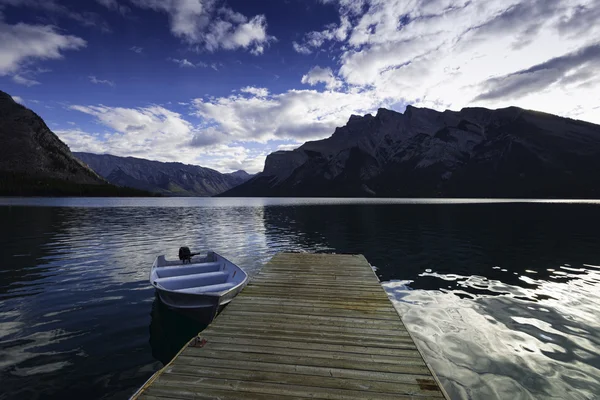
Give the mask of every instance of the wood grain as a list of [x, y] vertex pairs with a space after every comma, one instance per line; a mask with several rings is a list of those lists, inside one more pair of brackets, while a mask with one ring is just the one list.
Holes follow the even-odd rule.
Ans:
[[442, 400], [447, 396], [425, 362], [366, 259], [360, 255], [311, 254], [304, 253], [280, 253], [271, 259], [251, 282], [199, 336], [206, 341], [202, 347], [186, 347], [131, 398], [148, 400], [171, 399], [260, 399], [397, 399]]

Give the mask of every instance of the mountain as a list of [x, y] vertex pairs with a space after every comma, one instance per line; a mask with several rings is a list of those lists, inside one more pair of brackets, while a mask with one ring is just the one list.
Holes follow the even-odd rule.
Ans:
[[236, 186], [252, 178], [255, 175], [249, 174], [243, 170], [239, 170], [234, 172], [226, 174], [224, 174], [229, 176], [233, 179], [235, 179], [240, 182], [236, 184]]
[[122, 192], [133, 195], [138, 193], [130, 191], [124, 191], [109, 184], [84, 164], [74, 157], [68, 146], [59, 139], [47, 126], [39, 116], [27, 108], [15, 102], [9, 94], [0, 91], [0, 195], [118, 195]]
[[89, 166], [100, 175], [107, 179], [112, 184], [168, 195], [179, 196], [212, 196], [230, 189], [244, 182], [253, 176], [243, 171], [237, 171], [226, 175], [211, 169], [198, 166], [172, 162], [167, 163], [131, 157], [121, 157], [105, 154], [97, 154], [77, 152], [73, 154]]
[[264, 171], [245, 183], [223, 194], [229, 196], [430, 197], [463, 197], [600, 198], [600, 126], [585, 122], [513, 107], [495, 110], [480, 108], [465, 108], [460, 111], [439, 111], [408, 106], [404, 114], [380, 108], [376, 115], [351, 116], [345, 127], [337, 128], [331, 137], [323, 140], [308, 142], [293, 151], [280, 151], [270, 154], [266, 159]]

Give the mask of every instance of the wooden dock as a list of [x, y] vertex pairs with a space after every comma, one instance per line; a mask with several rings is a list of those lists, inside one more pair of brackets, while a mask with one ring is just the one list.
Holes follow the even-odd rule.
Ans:
[[442, 400], [448, 397], [425, 362], [366, 259], [361, 255], [308, 254], [304, 253], [280, 253], [271, 259], [248, 285], [207, 328], [185, 346], [171, 362], [153, 376], [132, 398], [152, 400], [167, 399], [254, 399], [258, 400], [317, 399], [431, 399]]

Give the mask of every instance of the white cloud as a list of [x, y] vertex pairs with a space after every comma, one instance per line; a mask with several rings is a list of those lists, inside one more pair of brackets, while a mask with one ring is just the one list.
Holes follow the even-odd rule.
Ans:
[[262, 171], [267, 154], [263, 151], [259, 150], [250, 150], [242, 146], [234, 145], [217, 144], [199, 149], [198, 153], [197, 162], [201, 165], [223, 172], [231, 172], [239, 170], [244, 170], [249, 173], [256, 173]]
[[312, 50], [306, 45], [302, 45], [294, 41], [293, 43], [293, 47], [296, 52], [307, 55], [312, 53]]
[[244, 169], [252, 173], [262, 170], [267, 153], [265, 146], [248, 146], [247, 143], [265, 143], [272, 141], [290, 140], [295, 143], [329, 136], [337, 126], [345, 125], [350, 114], [362, 114], [374, 110], [381, 100], [357, 90], [344, 93], [334, 91], [320, 92], [313, 90], [292, 90], [279, 94], [270, 94], [266, 88], [244, 87], [236, 94], [227, 97], [192, 100], [192, 105], [196, 115], [202, 118], [200, 124], [193, 124], [178, 113], [159, 106], [136, 108], [109, 107], [104, 105], [89, 106], [73, 105], [70, 109], [90, 115], [107, 130], [101, 133], [92, 134], [78, 130], [65, 130], [56, 132], [73, 150], [139, 157], [163, 161], [176, 161], [207, 166], [222, 171]]
[[[331, 1], [339, 6], [340, 22], [306, 34], [303, 40], [294, 46], [297, 52], [307, 53], [327, 45], [339, 51], [339, 69], [331, 72], [350, 87], [354, 86], [375, 97], [439, 109], [481, 105], [494, 108], [512, 105], [600, 122], [596, 107], [600, 104], [600, 81], [592, 71], [599, 68], [596, 52], [592, 51], [600, 36], [600, 2], [593, 0], [497, 0], [477, 1], [459, 0], [413, 1], [393, 0]], [[555, 58], [569, 60], [551, 71], [546, 67], [549, 61]], [[519, 92], [510, 89], [516, 81], [521, 88]], [[501, 95], [479, 96], [488, 92]], [[305, 80], [309, 83], [310, 72]]]
[[[67, 129], [69, 130], [54, 129], [53, 131], [62, 141], [68, 145], [71, 151], [76, 152], [87, 152], [99, 154], [110, 153], [110, 150], [106, 151], [108, 148], [107, 143], [104, 139], [106, 135], [100, 134], [93, 134], [77, 129]], [[123, 156], [127, 156], [124, 153]]]
[[217, 7], [220, 2], [213, 0], [130, 0], [137, 6], [167, 13], [169, 15], [171, 32], [191, 45], [197, 45], [209, 51], [215, 51], [219, 49], [231, 50], [240, 48], [247, 49], [253, 54], [257, 55], [263, 53], [265, 46], [275, 39], [267, 34], [267, 23], [264, 15], [259, 15], [249, 18], [242, 14], [238, 13], [227, 7]]
[[253, 95], [257, 97], [264, 97], [268, 96], [269, 92], [267, 88], [263, 88], [253, 87], [248, 86], [240, 89], [241, 92], [246, 93]]
[[69, 50], [76, 50], [86, 46], [85, 40], [75, 36], [62, 34], [55, 27], [48, 25], [33, 25], [22, 23], [14, 25], [7, 24], [0, 20], [0, 76], [7, 75], [19, 75], [20, 70], [25, 67], [38, 60], [51, 59], [59, 59], [63, 57], [63, 52]]
[[39, 85], [41, 83], [40, 82], [33, 79], [29, 79], [20, 75], [13, 75], [12, 78], [15, 83], [26, 86], [30, 87], [35, 85]]
[[76, 131], [70, 131], [68, 138], [68, 143], [81, 150], [96, 152], [100, 151], [122, 156], [131, 155], [162, 161], [175, 161], [192, 162], [195, 158], [190, 148], [190, 144], [196, 132], [194, 126], [179, 114], [160, 106], [153, 106], [142, 108], [124, 108], [118, 107], [73, 105], [68, 108], [77, 111], [93, 116], [102, 125], [109, 129], [101, 134], [80, 134]]
[[231, 141], [264, 143], [270, 140], [283, 139], [302, 140], [317, 139], [330, 136], [336, 127], [344, 125], [351, 114], [362, 114], [373, 111], [383, 101], [371, 94], [356, 90], [345, 93], [333, 91], [321, 92], [313, 90], [293, 90], [280, 94], [266, 95], [262, 90], [254, 88], [243, 88], [243, 94], [217, 98], [203, 99], [195, 99], [193, 103], [198, 116], [202, 117], [211, 126], [205, 131], [217, 132]]
[[[323, 31], [308, 34], [296, 50], [307, 52], [327, 44], [339, 46], [340, 54], [338, 71], [325, 67], [315, 67], [302, 76], [302, 82], [311, 85], [323, 83], [328, 90], [291, 90], [278, 94], [270, 94], [266, 89], [246, 87], [229, 96], [217, 98], [199, 98], [194, 100], [196, 115], [204, 119], [205, 125], [199, 128], [198, 137], [221, 137], [225, 143], [267, 142], [275, 140], [306, 141], [330, 136], [336, 127], [345, 124], [351, 114], [364, 114], [380, 108], [409, 103], [440, 109], [459, 108], [473, 104], [476, 97], [482, 93], [492, 93], [484, 100], [492, 107], [510, 104], [598, 121], [597, 110], [600, 103], [600, 80], [593, 72], [597, 67], [594, 60], [598, 53], [592, 45], [597, 27], [590, 27], [591, 32], [569, 34], [569, 27], [574, 30], [580, 23], [571, 20], [579, 13], [574, 8], [556, 0], [547, 2], [514, 0], [510, 2], [491, 0], [484, 5], [475, 2], [443, 0], [431, 2], [417, 1], [410, 3], [397, 0], [364, 0], [368, 7], [361, 7], [348, 0], [340, 0], [340, 24], [326, 26]], [[513, 80], [529, 81], [521, 76], [533, 71], [538, 75], [544, 73], [541, 89], [508, 98], [499, 98], [496, 94], [509, 91]], [[550, 76], [544, 70], [548, 68], [554, 69]], [[563, 87], [554, 87], [557, 82], [564, 82]], [[587, 8], [596, 4], [588, 2]]]
[[295, 149], [301, 146], [304, 143], [293, 143], [291, 144], [283, 144], [278, 146], [276, 150], [279, 151], [290, 151]]
[[342, 86], [342, 83], [334, 76], [333, 72], [330, 67], [324, 68], [319, 67], [321, 66], [314, 66], [308, 73], [302, 77], [301, 82], [304, 84], [309, 84], [310, 86], [314, 86], [319, 83], [324, 83], [327, 89], [336, 89]]
[[13, 96], [11, 96], [14, 101], [20, 104], [25, 104], [25, 102], [23, 98], [19, 96], [11, 95]]
[[[195, 64], [187, 59], [182, 59], [168, 58], [167, 60], [175, 63], [184, 68], [194, 68], [199, 67], [206, 68], [210, 65], [206, 63], [201, 61]], [[216, 64], [212, 64], [212, 68], [216, 70]]]
[[226, 138], [218, 131], [209, 132], [201, 130], [188, 121], [180, 114], [157, 105], [141, 108], [108, 107], [103, 105], [93, 106], [71, 105], [69, 109], [87, 114], [95, 118], [99, 124], [108, 129], [100, 133], [90, 133], [79, 129], [55, 130], [56, 134], [69, 145], [72, 151], [83, 151], [95, 153], [106, 153], [121, 156], [132, 156], [167, 162], [175, 161], [206, 166], [225, 172], [243, 169], [253, 172], [262, 170], [265, 155], [259, 151], [252, 151], [233, 143], [221, 143]]
[[115, 84], [114, 82], [109, 80], [105, 80], [97, 79], [97, 77], [95, 76], [89, 76], [90, 82], [96, 84], [105, 84], [114, 88]]
[[169, 60], [177, 64], [181, 67], [195, 68], [196, 66], [196, 65], [186, 59], [174, 59], [170, 58], [167, 60]]
[[348, 35], [348, 32], [351, 28], [350, 18], [344, 13], [348, 11], [342, 11], [339, 24], [329, 24], [323, 31], [313, 31], [306, 34], [303, 39], [303, 43], [293, 42], [292, 44], [295, 51], [301, 54], [311, 54], [313, 50], [319, 48], [327, 41], [335, 40], [338, 41], [342, 41], [346, 39]]
[[130, 50], [138, 54], [141, 54], [143, 52], [143, 48], [138, 46], [134, 46], [130, 47]]
[[190, 141], [193, 130], [192, 125], [183, 119], [180, 114], [171, 111], [163, 107], [155, 106], [134, 109], [130, 108], [100, 106], [90, 106], [72, 105], [70, 109], [85, 113], [94, 117], [103, 125], [118, 133], [118, 143], [125, 144], [134, 153], [143, 150], [151, 150], [151, 143], [159, 144], [171, 141], [182, 144], [186, 141]]

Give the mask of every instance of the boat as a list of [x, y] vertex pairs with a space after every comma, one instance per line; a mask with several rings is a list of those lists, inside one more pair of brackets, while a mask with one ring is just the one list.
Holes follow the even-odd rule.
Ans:
[[214, 252], [208, 252], [205, 257], [191, 254], [187, 248], [180, 248], [180, 261], [166, 259], [164, 255], [160, 255], [155, 259], [150, 274], [149, 279], [162, 303], [172, 309], [192, 312], [197, 311], [207, 312], [211, 319], [242, 290], [248, 281], [248, 276], [245, 271], [224, 257]]

